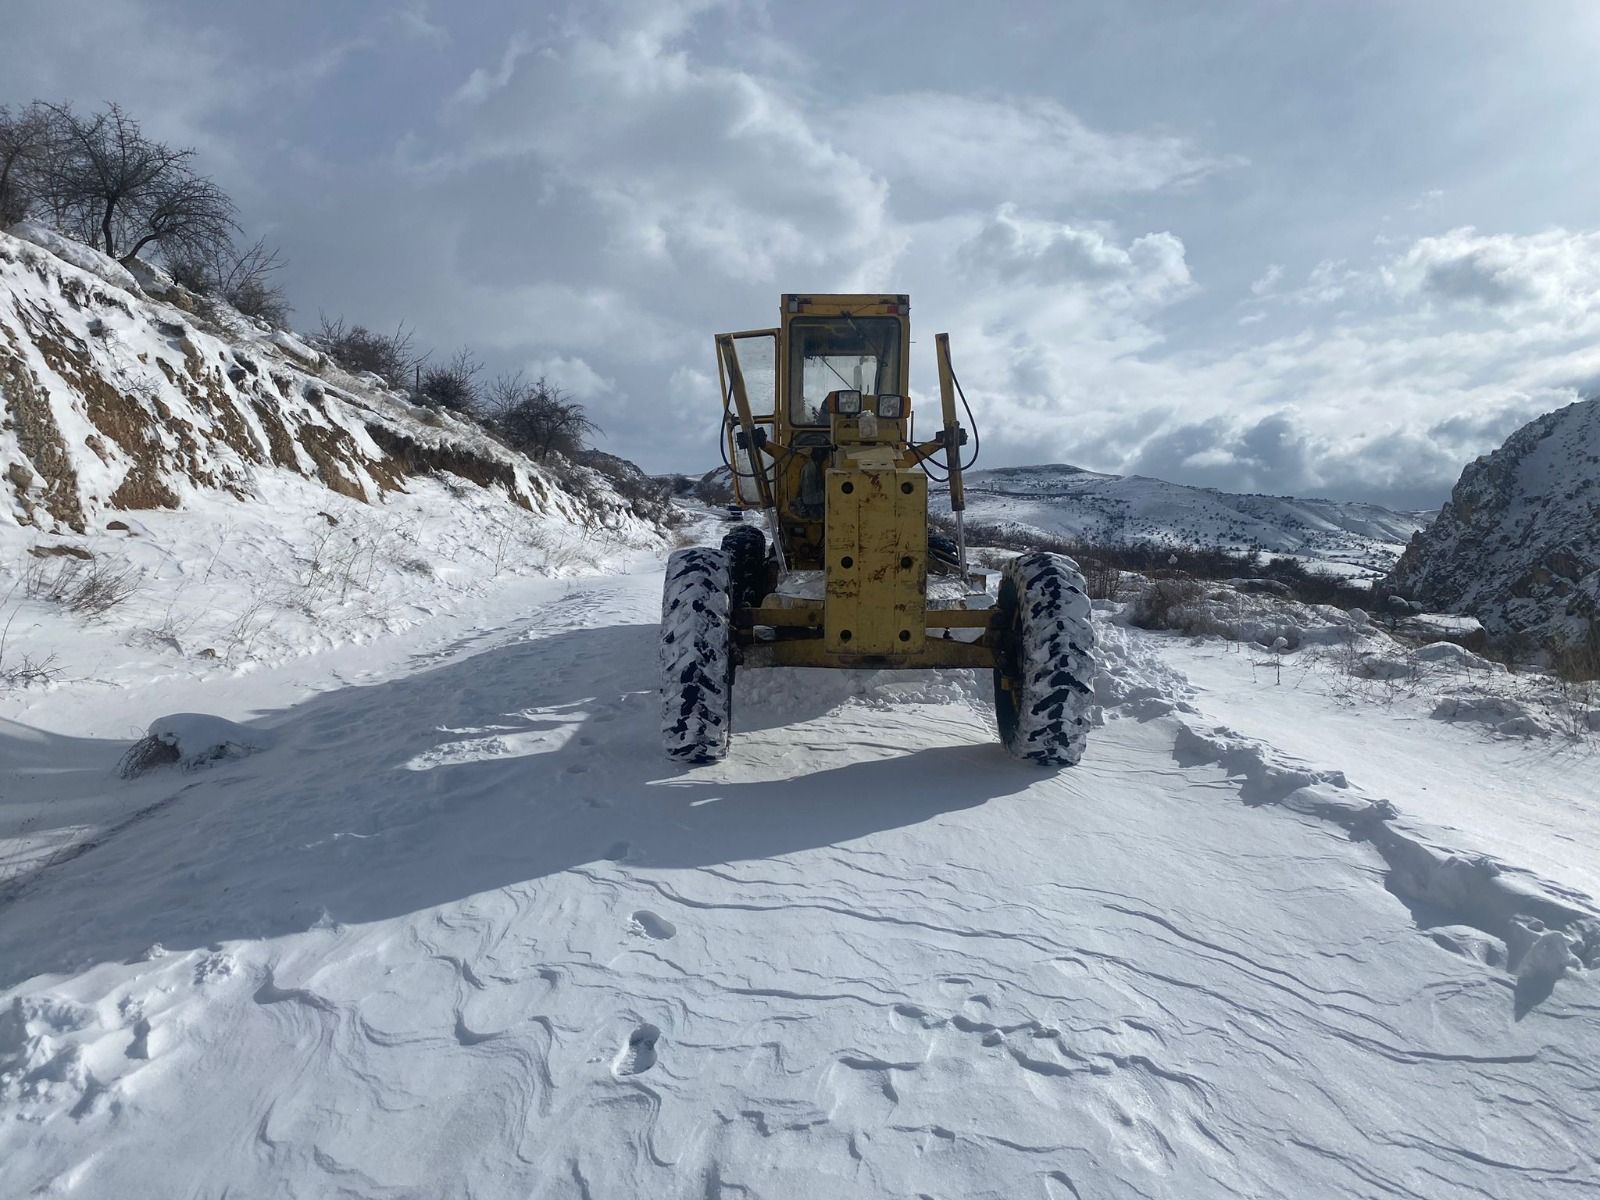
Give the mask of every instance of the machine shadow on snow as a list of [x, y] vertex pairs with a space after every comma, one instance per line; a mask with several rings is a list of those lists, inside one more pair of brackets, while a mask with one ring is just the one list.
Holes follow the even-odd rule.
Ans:
[[[147, 819], [114, 821], [86, 852], [38, 873], [0, 904], [0, 989], [37, 974], [139, 955], [158, 942], [170, 953], [226, 941], [301, 932], [320, 922], [354, 924], [395, 917], [587, 865], [610, 871], [689, 868], [760, 859], [849, 842], [879, 831], [918, 824], [1028, 788], [1041, 774], [993, 745], [956, 744], [902, 752], [872, 735], [879, 710], [863, 709], [861, 726], [841, 735], [839, 722], [800, 742], [809, 757], [790, 766], [788, 747], [768, 762], [752, 757], [758, 738], [717, 767], [685, 768], [661, 755], [655, 689], [655, 625], [574, 629], [503, 645], [404, 678], [326, 693], [252, 722], [273, 733], [272, 750], [187, 773], [167, 766], [129, 784], [111, 773], [126, 742], [72, 740], [71, 760], [104, 768], [94, 784], [100, 798], [128, 793], [124, 814], [152, 809]], [[790, 727], [836, 708], [855, 685], [794, 688], [777, 701], [758, 697], [740, 728]], [[0, 728], [0, 760], [40, 765], [50, 737]], [[841, 754], [881, 744], [882, 757], [827, 767], [832, 738]], [[40, 936], [38, 927], [59, 928], [63, 911], [82, 916], [65, 937]], [[752, 768], [779, 777], [740, 780]]]

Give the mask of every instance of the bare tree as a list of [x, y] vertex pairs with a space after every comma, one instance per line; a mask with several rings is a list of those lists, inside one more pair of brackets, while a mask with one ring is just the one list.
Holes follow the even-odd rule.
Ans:
[[56, 125], [51, 112], [45, 105], [35, 102], [15, 111], [0, 105], [0, 228], [28, 218], [38, 200], [50, 155], [56, 143]]
[[170, 261], [184, 255], [207, 254], [230, 242], [237, 227], [233, 203], [219, 187], [193, 170], [194, 150], [174, 148], [148, 138], [134, 119], [113, 102], [101, 113], [82, 118], [66, 106], [45, 105], [57, 124], [60, 140], [59, 153], [53, 155], [44, 185], [58, 221], [67, 231], [113, 257], [130, 260], [154, 244]]
[[546, 459], [552, 451], [569, 454], [581, 449], [587, 436], [600, 430], [587, 415], [583, 406], [543, 377], [529, 383], [521, 371], [498, 377], [490, 387], [488, 399], [489, 425], [508, 445], [538, 460]]
[[284, 327], [292, 310], [281, 288], [271, 279], [285, 264], [278, 250], [267, 245], [264, 239], [260, 239], [242, 251], [229, 243], [181, 253], [168, 262], [175, 281], [199, 294], [220, 296], [240, 312], [266, 321], [275, 326]]
[[419, 402], [459, 412], [470, 413], [476, 411], [480, 404], [479, 388], [476, 379], [482, 369], [482, 365], [467, 347], [463, 347], [447, 362], [423, 369], [416, 395]]

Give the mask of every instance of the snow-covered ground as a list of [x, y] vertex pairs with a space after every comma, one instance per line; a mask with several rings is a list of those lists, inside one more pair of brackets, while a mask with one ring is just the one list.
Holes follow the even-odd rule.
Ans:
[[[974, 676], [750, 672], [738, 680], [734, 753], [718, 766], [680, 768], [659, 754], [653, 688], [660, 566], [652, 557], [621, 573], [552, 580], [508, 576], [399, 636], [377, 633], [254, 668], [30, 690], [0, 727], [0, 808], [71, 849], [14, 876], [0, 906], [0, 1194], [85, 1196], [866, 1196], [1117, 1197], [1574, 1196], [1600, 1193], [1593, 1129], [1600, 1005], [1593, 934], [1596, 756], [1588, 743], [1514, 740], [1430, 719], [1421, 703], [1365, 704], [1284, 655], [1281, 682], [1237, 648], [1126, 629], [1103, 612], [1105, 720], [1080, 767], [1052, 774], [1012, 761], [995, 745], [986, 682]], [[235, 756], [117, 779], [132, 728], [181, 711], [238, 721]]]

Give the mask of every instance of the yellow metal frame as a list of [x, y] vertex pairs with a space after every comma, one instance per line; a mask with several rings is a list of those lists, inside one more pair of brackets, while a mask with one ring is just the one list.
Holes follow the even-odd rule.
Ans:
[[[936, 336], [943, 427], [939, 438], [920, 444], [910, 442], [909, 300], [901, 294], [785, 294], [779, 327], [715, 336], [729, 461], [749, 473], [753, 497], [734, 492], [739, 507], [764, 509], [775, 541], [791, 558], [779, 566], [823, 571], [825, 584], [822, 604], [769, 604], [735, 611], [735, 634], [744, 666], [887, 667], [988, 667], [994, 665], [989, 611], [927, 608], [927, 477], [919, 463], [942, 454], [949, 470], [954, 508], [961, 510], [960, 441], [947, 334]], [[824, 440], [811, 437], [824, 428], [791, 421], [790, 327], [796, 320], [845, 316], [895, 318], [899, 321], [901, 417], [894, 420], [833, 412]], [[775, 336], [773, 413], [753, 412], [736, 346], [739, 339]], [[808, 472], [823, 480], [821, 516], [801, 503]], [[984, 629], [977, 641], [956, 640], [952, 629]], [[827, 445], [825, 469], [814, 460], [821, 440]], [[771, 640], [757, 640], [755, 629], [764, 626], [774, 631]]]

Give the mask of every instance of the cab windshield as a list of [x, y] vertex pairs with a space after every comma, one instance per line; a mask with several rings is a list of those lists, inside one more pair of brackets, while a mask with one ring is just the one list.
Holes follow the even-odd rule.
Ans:
[[823, 404], [828, 394], [835, 390], [857, 390], [867, 395], [901, 392], [901, 322], [893, 317], [838, 317], [797, 318], [789, 326], [790, 349], [789, 416], [794, 425], [826, 425], [829, 419]]

